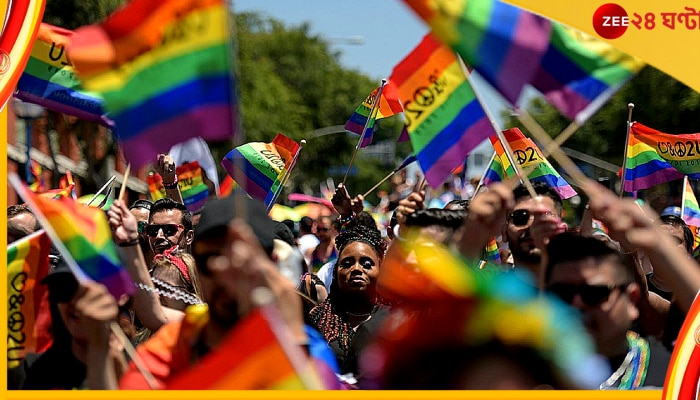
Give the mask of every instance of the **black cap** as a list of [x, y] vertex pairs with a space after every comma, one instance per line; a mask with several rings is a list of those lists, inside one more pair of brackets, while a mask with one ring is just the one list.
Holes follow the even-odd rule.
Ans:
[[136, 208], [142, 208], [147, 210], [150, 211], [153, 205], [153, 202], [149, 200], [145, 199], [137, 199], [129, 208], [129, 210]]
[[[206, 203], [201, 212], [201, 216], [199, 221], [195, 228], [195, 240], [205, 239], [207, 235], [220, 232], [225, 227], [236, 217], [233, 194], [225, 198], [213, 200]], [[261, 245], [268, 255], [272, 254], [274, 245], [275, 231], [276, 227], [273, 221], [269, 217], [265, 208], [261, 202], [246, 197], [245, 202], [246, 214], [244, 220], [250, 225]]]

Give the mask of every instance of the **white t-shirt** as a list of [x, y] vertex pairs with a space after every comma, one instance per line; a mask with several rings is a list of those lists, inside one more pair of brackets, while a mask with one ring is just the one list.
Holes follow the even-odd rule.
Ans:
[[332, 281], [333, 275], [332, 277], [333, 268], [335, 261], [332, 261], [325, 264], [318, 270], [316, 274], [318, 277], [324, 284], [329, 294]]
[[310, 254], [307, 258], [307, 252], [312, 249], [319, 245], [320, 241], [314, 234], [304, 234], [298, 238], [298, 247], [300, 251], [304, 256], [307, 265], [310, 265], [311, 259]]

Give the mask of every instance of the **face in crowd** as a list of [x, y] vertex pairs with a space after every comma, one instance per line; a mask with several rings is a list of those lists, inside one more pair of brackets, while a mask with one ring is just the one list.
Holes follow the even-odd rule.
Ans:
[[176, 245], [182, 250], [186, 250], [193, 240], [194, 236], [191, 215], [184, 205], [175, 202], [169, 199], [162, 199], [155, 202], [151, 210], [149, 223], [145, 228], [145, 232], [148, 237], [149, 243], [151, 248], [155, 254], [161, 254], [166, 250]]

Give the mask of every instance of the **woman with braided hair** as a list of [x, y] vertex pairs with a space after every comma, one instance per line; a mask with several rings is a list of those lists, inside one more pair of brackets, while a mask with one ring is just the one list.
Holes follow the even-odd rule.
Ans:
[[[381, 325], [381, 321], [388, 313], [388, 308], [382, 305], [376, 293], [376, 282], [386, 246], [378, 229], [357, 224], [336, 237], [336, 245], [338, 249], [338, 259], [334, 267], [330, 293], [328, 298], [310, 311], [310, 319], [312, 323], [324, 337], [335, 354], [340, 366], [342, 375], [352, 374], [357, 378], [357, 356], [367, 342], [371, 339], [376, 328]], [[353, 378], [347, 383], [355, 383]]]

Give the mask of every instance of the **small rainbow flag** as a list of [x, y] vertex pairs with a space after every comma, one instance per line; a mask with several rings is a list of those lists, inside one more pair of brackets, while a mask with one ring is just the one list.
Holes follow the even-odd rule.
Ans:
[[250, 196], [265, 203], [266, 207], [271, 207], [284, 183], [283, 179], [286, 172], [293, 169], [295, 160], [300, 148], [298, 143], [283, 135], [278, 133], [271, 143], [255, 142], [248, 143], [235, 148], [228, 153], [220, 163], [234, 180], [238, 170], [246, 179], [244, 189]]
[[[526, 138], [518, 128], [512, 128], [502, 132], [509, 143], [516, 159], [515, 161], [524, 169], [534, 167], [533, 171], [529, 173], [528, 178], [532, 181], [539, 181], [547, 184], [557, 191], [562, 199], [567, 199], [576, 195], [576, 191], [569, 185], [543, 156], [539, 148], [530, 138]], [[487, 185], [493, 182], [503, 181], [507, 177], [512, 177], [516, 176], [514, 168], [510, 163], [505, 151], [496, 134], [490, 138], [495, 151], [496, 155], [493, 159], [484, 177], [483, 184]]]
[[147, 181], [149, 188], [149, 192], [153, 201], [156, 201], [166, 197], [166, 193], [162, 181], [162, 177], [157, 173], [152, 173], [147, 176]]
[[700, 207], [698, 204], [698, 202], [688, 179], [684, 179], [685, 183], [684, 188], [682, 207], [681, 218], [685, 221], [687, 225], [692, 226], [700, 227]]
[[501, 259], [497, 239], [494, 237], [489, 240], [489, 241], [485, 249], [485, 256], [487, 262], [494, 263], [501, 263]]
[[29, 176], [27, 176], [27, 181], [30, 190], [36, 193], [40, 193], [46, 191], [45, 182], [43, 176], [43, 168], [39, 163], [32, 159], [31, 158], [28, 170]]
[[436, 36], [460, 54], [466, 62], [478, 72], [510, 102], [515, 105], [526, 83], [531, 85], [544, 94], [548, 101], [569, 118], [582, 123], [591, 115], [628, 80], [644, 66], [643, 62], [622, 52], [602, 41], [511, 5], [495, 0], [404, 0], [433, 30]]
[[[170, 379], [167, 389], [178, 390], [228, 389], [247, 390], [266, 389], [289, 390], [301, 390], [306, 389], [302, 379], [295, 369], [261, 311], [257, 308], [239, 322], [218, 347], [190, 369]], [[310, 368], [309, 373], [316, 373]]]
[[405, 124], [413, 147], [414, 153], [422, 168], [427, 181], [433, 187], [438, 187], [452, 171], [463, 163], [466, 155], [486, 138], [493, 134], [493, 130], [470, 85], [460, 62], [452, 50], [442, 44], [429, 33], [414, 50], [394, 68], [390, 80], [398, 86], [401, 102], [404, 107]]
[[227, 174], [223, 179], [220, 185], [219, 190], [217, 194], [219, 198], [224, 198], [229, 196], [238, 186], [234, 180]]
[[403, 111], [399, 96], [398, 88], [389, 80], [384, 86], [373, 118], [367, 123], [370, 113], [375, 102], [380, 88], [376, 88], [363, 102], [355, 111], [345, 125], [345, 129], [351, 132], [361, 135], [366, 124], [367, 128], [360, 144], [361, 149], [368, 146], [373, 142], [373, 132], [376, 120], [389, 117], [399, 113]]
[[126, 158], [136, 170], [151, 161], [155, 155], [166, 151], [172, 146], [197, 135], [206, 140], [225, 140], [233, 137], [236, 117], [230, 46], [230, 31], [227, 22], [230, 12], [227, 1], [219, 0], [136, 0], [130, 2], [102, 23], [77, 29], [68, 48], [68, 54], [85, 88], [100, 93], [105, 101], [105, 107], [113, 120]]
[[178, 177], [178, 184], [183, 200], [184, 204], [188, 209], [192, 213], [199, 211], [205, 204], [209, 195], [208, 186], [203, 182], [202, 170], [198, 161], [194, 161], [180, 165], [176, 169], [176, 173]]
[[43, 23], [39, 29], [38, 35], [26, 67], [18, 83], [15, 96], [22, 100], [40, 105], [48, 109], [77, 117], [84, 120], [97, 122], [103, 125], [112, 127], [114, 123], [105, 116], [104, 105], [104, 100], [100, 94], [88, 91], [84, 89], [73, 68], [65, 50], [74, 33], [69, 30]]
[[698, 346], [698, 340], [700, 329], [700, 297], [696, 297], [687, 315], [678, 335], [667, 371], [662, 394], [663, 400], [696, 400], [698, 392], [698, 385], [700, 382], [700, 346]]
[[64, 197], [57, 199], [47, 199], [27, 191], [27, 202], [36, 214], [41, 214], [50, 226], [44, 226], [47, 230], [51, 229], [76, 262], [79, 268], [73, 271], [79, 281], [89, 278], [105, 285], [113, 296], [117, 298], [123, 294], [131, 294], [134, 290], [134, 286], [127, 271], [122, 266], [115, 247], [105, 213], [100, 209], [86, 206], [69, 197]]
[[685, 174], [692, 179], [700, 179], [700, 133], [673, 135], [661, 132], [645, 126], [637, 122], [633, 122], [630, 131], [630, 135], [628, 139], [627, 156], [624, 173], [624, 190], [630, 192], [647, 188], [670, 181], [683, 178]]
[[41, 230], [8, 245], [7, 252], [7, 268], [8, 330], [7, 353], [8, 369], [17, 366], [27, 353], [40, 353], [46, 350], [52, 341], [52, 337], [46, 328], [50, 327], [50, 321], [47, 286], [39, 283], [49, 273], [49, 256], [50, 242], [45, 232]]

